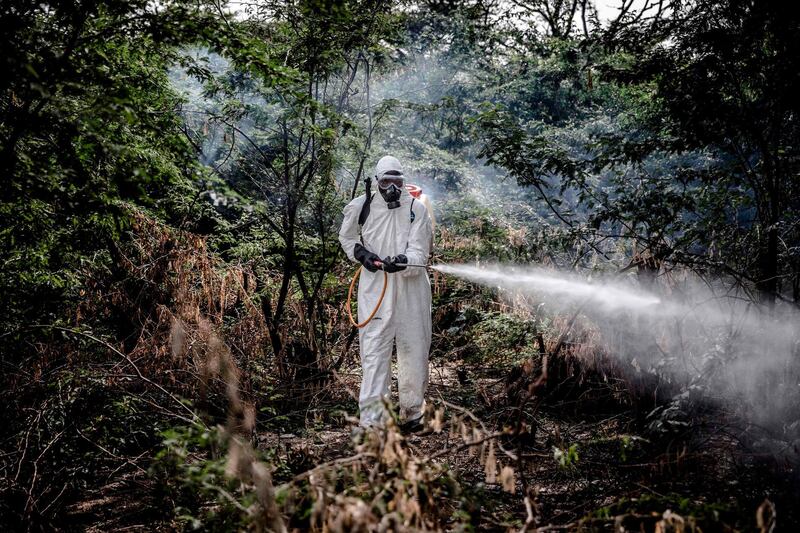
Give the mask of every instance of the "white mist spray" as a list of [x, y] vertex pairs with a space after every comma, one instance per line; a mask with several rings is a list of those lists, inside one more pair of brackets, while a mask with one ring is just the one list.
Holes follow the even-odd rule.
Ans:
[[552, 313], [578, 313], [600, 332], [606, 351], [633, 372], [651, 373], [708, 403], [714, 403], [748, 423], [769, 429], [771, 444], [764, 444], [771, 451], [781, 447], [774, 442], [800, 443], [800, 314], [789, 304], [768, 313], [720, 281], [715, 284], [702, 283], [691, 277], [675, 280], [658, 295], [637, 287], [634, 278], [586, 280], [574, 275], [539, 268], [495, 265], [437, 265], [435, 270], [498, 290], [518, 303], [521, 295], [536, 309], [543, 306]]
[[454, 275], [485, 286], [500, 288], [516, 292], [538, 292], [558, 300], [561, 306], [572, 303], [587, 304], [606, 311], [615, 312], [627, 310], [646, 310], [660, 303], [660, 298], [642, 291], [633, 291], [623, 286], [607, 282], [597, 284], [540, 269], [499, 266], [485, 267], [466, 265], [441, 265], [432, 267], [442, 273]]

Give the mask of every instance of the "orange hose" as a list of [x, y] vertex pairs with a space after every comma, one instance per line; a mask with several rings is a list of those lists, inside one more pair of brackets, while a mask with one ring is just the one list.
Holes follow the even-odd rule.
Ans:
[[361, 328], [367, 325], [373, 318], [379, 309], [382, 303], [388, 284], [388, 275], [386, 271], [383, 272], [384, 276], [384, 281], [382, 290], [376, 306], [366, 320], [359, 324], [353, 318], [351, 301], [352, 299], [352, 293], [356, 282], [363, 267], [362, 265], [356, 272], [352, 279], [349, 288], [347, 300], [347, 310], [350, 321], [356, 328]]

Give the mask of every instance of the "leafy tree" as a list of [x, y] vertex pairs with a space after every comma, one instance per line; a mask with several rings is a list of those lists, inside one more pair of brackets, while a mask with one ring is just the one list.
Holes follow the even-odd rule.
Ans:
[[206, 37], [215, 19], [202, 5], [186, 2], [168, 2], [155, 6], [146, 2], [90, 2], [71, 3], [55, 2], [5, 2], [2, 8], [2, 50], [6, 74], [0, 82], [0, 168], [5, 180], [0, 203], [2, 265], [0, 277], [4, 294], [2, 314], [6, 326], [24, 321], [39, 323], [59, 317], [63, 298], [77, 298], [82, 272], [89, 263], [107, 260], [126, 223], [122, 202], [133, 202], [153, 208], [168, 195], [168, 187], [198, 172], [193, 157], [180, 133], [180, 122], [175, 110], [177, 102], [166, 77], [166, 67], [175, 59], [174, 46]]
[[[632, 237], [654, 266], [664, 261], [725, 273], [756, 287], [765, 301], [772, 302], [781, 289], [781, 279], [789, 279], [797, 297], [796, 229], [792, 223], [798, 209], [795, 94], [797, 87], [797, 22], [794, 10], [751, 2], [694, 2], [659, 7], [652, 16], [623, 15], [585, 40], [567, 47], [585, 56], [585, 64], [564, 79], [576, 80], [577, 72], [599, 72], [600, 80], [579, 85], [574, 109], [560, 125], [551, 119], [535, 120], [540, 99], [521, 99], [518, 104], [487, 109], [480, 121], [485, 140], [483, 155], [538, 191], [540, 196], [563, 223], [578, 233], [589, 247], [608, 256], [596, 243]], [[570, 53], [562, 57], [569, 65]]]
[[[342, 198], [338, 193], [337, 144], [343, 143], [349, 132], [360, 132], [351, 116], [360, 115], [351, 99], [368, 79], [370, 69], [382, 56], [381, 39], [391, 39], [395, 31], [388, 1], [265, 2], [251, 8], [245, 28], [264, 43], [268, 61], [281, 63], [288, 74], [286, 83], [274, 84], [272, 78], [261, 76], [257, 69], [242, 71], [234, 61], [231, 70], [214, 79], [206, 77], [210, 94], [218, 104], [199, 122], [195, 121], [194, 144], [199, 147], [203, 142], [203, 132], [210, 120], [224, 130], [227, 143], [214, 165], [224, 182], [254, 206], [249, 226], [263, 228], [261, 244], [274, 260], [278, 276], [277, 289], [263, 291], [261, 297], [273, 354], [299, 368], [317, 365], [326, 353], [330, 329], [323, 292], [341, 253], [336, 234]], [[309, 334], [303, 338], [286, 332], [287, 313], [295, 294], [299, 294], [301, 322]], [[358, 153], [353, 193], [364, 171], [370, 136], [369, 130]]]
[[[797, 111], [797, 95], [800, 88], [800, 21], [797, 10], [785, 3], [769, 3], [740, 0], [676, 4], [668, 23], [662, 27], [636, 26], [609, 39], [608, 44], [621, 52], [627, 49], [625, 42], [646, 43], [642, 50], [631, 50], [630, 65], [606, 71], [611, 79], [650, 85], [652, 103], [642, 115], [640, 124], [652, 133], [638, 142], [618, 143], [613, 156], [634, 161], [656, 150], [682, 152], [710, 147], [719, 157], [716, 168], [699, 176], [704, 185], [713, 191], [719, 206], [709, 209], [724, 213], [724, 223], [737, 229], [732, 235], [734, 242], [745, 237], [753, 243], [752, 250], [742, 251], [754, 258], [752, 262], [743, 257], [740, 264], [745, 274], [753, 279], [764, 300], [772, 303], [782, 287], [782, 278], [792, 278], [797, 298], [797, 231], [792, 221], [797, 216], [800, 191], [797, 140], [800, 126]], [[736, 216], [742, 207], [753, 207], [752, 217]]]
[[[0, 200], [0, 290], [4, 294], [0, 310], [2, 382], [3, 441], [16, 449], [4, 455], [4, 474], [13, 456], [18, 478], [26, 480], [25, 487], [4, 475], [0, 520], [11, 530], [64, 527], [57, 519], [67, 498], [95, 475], [85, 443], [124, 453], [150, 445], [161, 416], [142, 416], [141, 404], [127, 396], [123, 386], [106, 379], [102, 365], [92, 365], [92, 355], [124, 354], [117, 347], [139, 334], [134, 318], [116, 313], [112, 297], [101, 311], [85, 317], [75, 310], [87, 296], [90, 281], [140, 284], [139, 301], [145, 321], [159, 295], [145, 280], [127, 280], [124, 251], [133, 211], [146, 210], [156, 219], [169, 220], [182, 215], [174, 207], [194, 192], [194, 180], [203, 173], [184, 135], [177, 96], [166, 76], [181, 47], [201, 43], [226, 52], [246, 68], [269, 69], [256, 43], [230, 25], [216, 3], [172, 1], [154, 3], [142, 1], [26, 2], [13, 0], [0, 6], [0, 45], [6, 74], [0, 80], [0, 172], [5, 180]], [[60, 327], [73, 320], [95, 330], [94, 335]], [[98, 438], [92, 442], [81, 429]], [[102, 339], [108, 332], [113, 344]]]

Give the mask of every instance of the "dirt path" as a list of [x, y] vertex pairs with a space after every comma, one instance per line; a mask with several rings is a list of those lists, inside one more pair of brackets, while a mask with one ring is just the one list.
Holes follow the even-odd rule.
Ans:
[[[455, 448], [462, 442], [450, 437], [450, 431], [406, 438], [410, 449], [419, 457], [437, 456], [436, 462], [446, 463], [456, 475], [463, 489], [477, 494], [482, 507], [474, 510], [480, 521], [475, 524], [479, 530], [519, 529], [529, 515], [522, 498], [526, 490], [530, 497], [535, 526], [561, 525], [566, 529], [577, 529], [579, 520], [600, 530], [624, 522], [630, 530], [652, 530], [665, 511], [694, 516], [711, 531], [754, 527], [756, 510], [766, 496], [786, 507], [794, 504], [781, 497], [781, 488], [758, 473], [758, 467], [749, 463], [735, 442], [722, 435], [705, 438], [704, 445], [694, 450], [688, 442], [666, 452], [662, 443], [654, 443], [632, 429], [636, 426], [627, 411], [582, 415], [554, 406], [541, 407], [535, 415], [535, 432], [521, 443], [504, 440], [506, 449], [515, 454], [522, 450], [522, 462], [498, 454], [499, 463], [515, 468], [515, 493], [504, 492], [498, 483], [488, 484], [480, 460], [474, 450]], [[354, 420], [333, 412], [344, 407], [351, 417], [355, 415], [355, 401], [347, 394], [356, 392], [359, 378], [357, 371], [339, 376], [338, 394], [332, 394], [329, 403], [308, 412], [306, 428], [293, 433], [265, 432], [259, 435], [259, 446], [281, 448], [280, 456], [295, 470], [354, 455], [350, 434]], [[440, 360], [433, 362], [428, 398], [436, 405], [451, 404], [470, 411], [492, 431], [500, 431], [514, 410], [505, 399], [505, 372], [501, 369], [470, 367]], [[465, 415], [460, 409], [445, 407], [447, 417]]]

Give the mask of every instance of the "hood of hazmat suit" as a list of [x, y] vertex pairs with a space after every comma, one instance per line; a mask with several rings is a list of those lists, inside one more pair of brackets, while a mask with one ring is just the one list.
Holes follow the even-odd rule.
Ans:
[[377, 162], [374, 180], [376, 181], [378, 191], [386, 202], [389, 209], [400, 208], [400, 197], [404, 188], [404, 177], [402, 167], [398, 159], [392, 156], [384, 156]]
[[399, 159], [388, 155], [381, 158], [376, 165], [375, 170], [375, 179], [379, 180], [388, 173], [395, 172], [402, 176], [403, 174], [403, 169]]
[[[412, 421], [422, 418], [425, 406], [424, 397], [428, 382], [428, 358], [431, 339], [431, 287], [426, 268], [411, 268], [388, 275], [388, 284], [382, 305], [371, 322], [359, 330], [360, 351], [363, 374], [359, 398], [360, 422], [365, 427], [379, 425], [385, 421], [384, 401], [390, 398], [392, 346], [396, 343], [398, 368], [398, 386], [401, 420]], [[364, 194], [351, 201], [344, 209], [344, 217], [339, 234], [339, 240], [348, 258], [355, 262], [354, 250], [357, 242], [381, 257], [405, 255], [409, 264], [426, 264], [430, 255], [433, 235], [431, 219], [424, 203], [415, 201], [404, 187], [399, 196], [399, 207], [390, 209], [387, 202], [381, 201], [374, 189], [369, 215], [359, 233], [358, 217], [366, 199]], [[380, 270], [374, 273], [361, 269], [358, 290], [358, 322], [364, 321], [377, 304], [384, 283], [384, 272]], [[377, 163], [375, 181], [388, 170], [403, 170], [395, 157], [384, 157]]]

